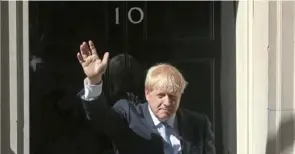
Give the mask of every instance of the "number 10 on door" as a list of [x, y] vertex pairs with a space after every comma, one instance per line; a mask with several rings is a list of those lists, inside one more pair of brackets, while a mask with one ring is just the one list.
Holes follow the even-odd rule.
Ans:
[[[141, 23], [144, 18], [144, 14], [143, 10], [139, 7], [133, 7], [129, 9], [127, 14], [128, 16], [129, 23], [130, 22], [134, 24], [138, 24]], [[115, 7], [115, 24], [120, 24], [119, 13], [120, 13], [119, 8], [118, 6], [116, 9]], [[140, 13], [140, 19], [138, 20], [133, 20], [132, 16], [132, 12], [133, 12], [136, 11]]]

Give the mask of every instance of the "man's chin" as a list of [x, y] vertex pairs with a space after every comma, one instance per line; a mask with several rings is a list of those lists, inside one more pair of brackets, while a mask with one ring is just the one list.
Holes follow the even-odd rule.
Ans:
[[171, 117], [171, 113], [167, 113], [169, 112], [165, 113], [161, 113], [159, 117], [161, 120], [161, 121], [165, 121], [169, 119]]

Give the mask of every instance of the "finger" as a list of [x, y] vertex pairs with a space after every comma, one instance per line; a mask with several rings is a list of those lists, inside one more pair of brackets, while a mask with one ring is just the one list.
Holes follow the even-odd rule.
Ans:
[[86, 42], [83, 42], [80, 47], [81, 52], [82, 56], [84, 59], [88, 57], [90, 55], [89, 48]]
[[84, 46], [83, 47], [84, 52], [85, 51], [88, 56], [91, 55], [91, 51], [88, 44], [86, 43], [88, 42], [83, 42]]
[[85, 61], [84, 60], [80, 52], [77, 53], [77, 58], [80, 64], [81, 64]]
[[92, 55], [97, 55], [97, 51], [93, 42], [90, 40], [89, 43], [90, 48]]
[[109, 53], [107, 52], [106, 52], [103, 57], [102, 62], [105, 66], [108, 62], [109, 57]]
[[83, 50], [85, 50], [84, 43], [84, 41], [80, 46], [80, 54], [84, 60], [86, 57], [87, 59], [87, 55], [85, 51]]

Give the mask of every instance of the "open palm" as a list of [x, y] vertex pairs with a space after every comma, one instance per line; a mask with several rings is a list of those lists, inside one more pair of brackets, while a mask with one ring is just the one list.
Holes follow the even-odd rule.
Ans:
[[97, 52], [93, 42], [91, 41], [89, 41], [89, 47], [88, 44], [85, 42], [83, 42], [80, 46], [80, 52], [77, 53], [77, 57], [83, 69], [86, 76], [90, 79], [101, 79], [101, 77], [104, 73], [106, 69], [108, 61], [109, 53], [107, 52], [104, 54], [103, 59], [100, 59], [98, 55], [97, 56]]

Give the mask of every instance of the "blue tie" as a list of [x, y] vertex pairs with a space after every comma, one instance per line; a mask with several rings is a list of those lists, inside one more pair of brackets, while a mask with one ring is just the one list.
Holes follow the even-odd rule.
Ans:
[[171, 132], [170, 131], [171, 128], [167, 123], [163, 122], [162, 125], [164, 129], [163, 130], [164, 147], [165, 154], [173, 154], [173, 147], [171, 142], [170, 139]]

